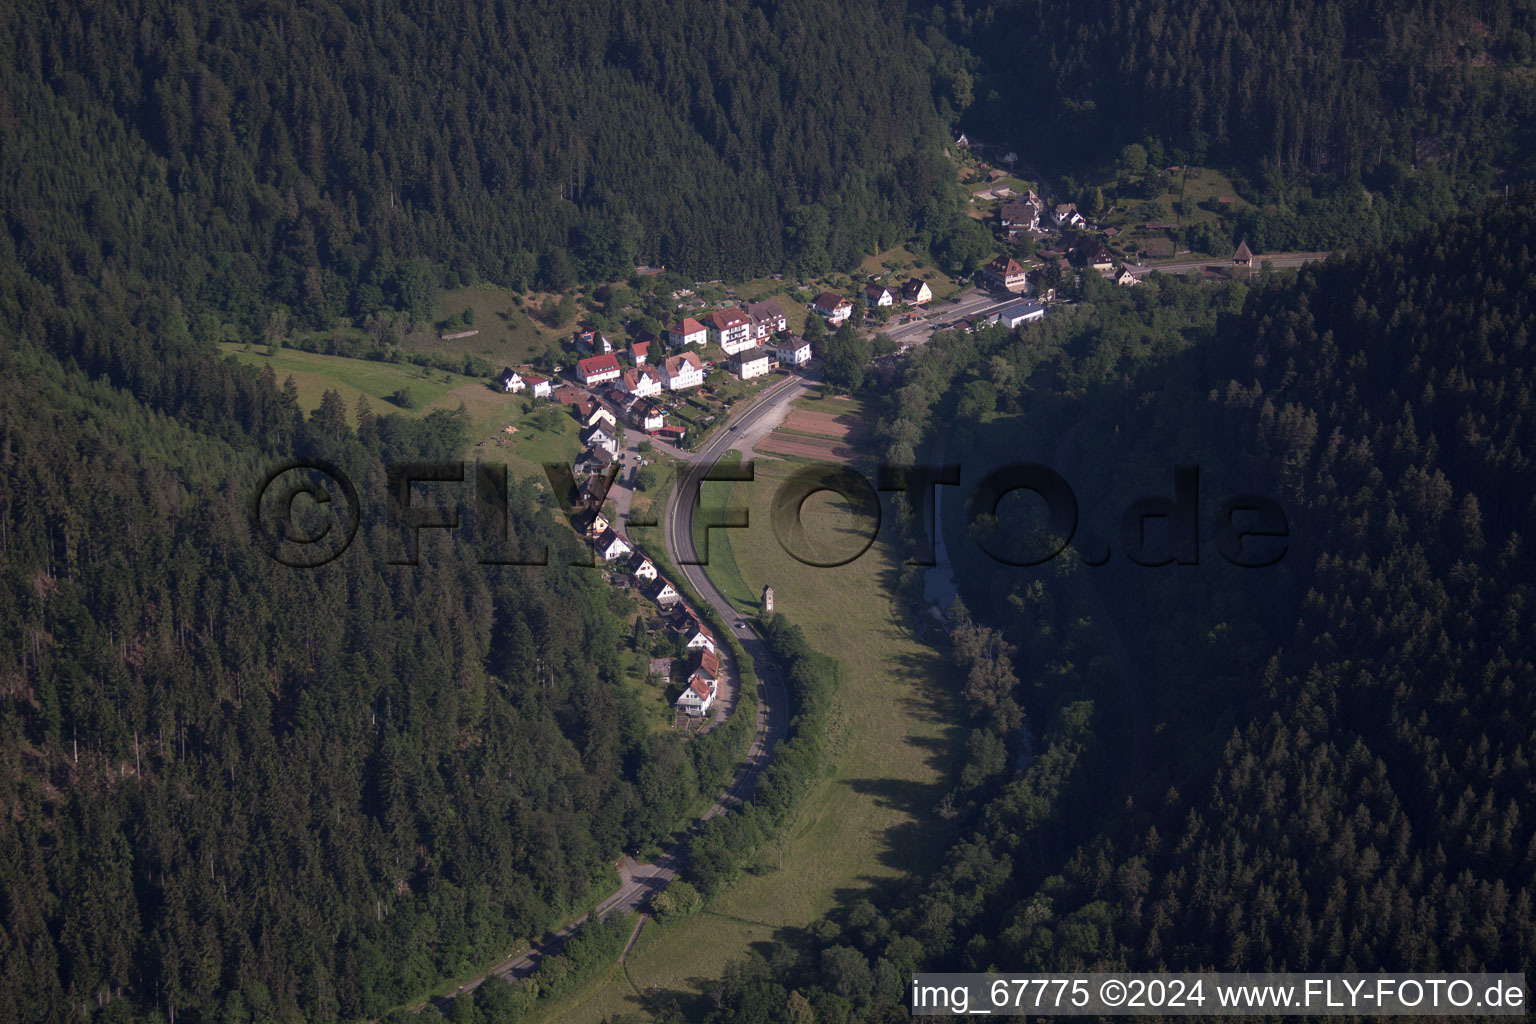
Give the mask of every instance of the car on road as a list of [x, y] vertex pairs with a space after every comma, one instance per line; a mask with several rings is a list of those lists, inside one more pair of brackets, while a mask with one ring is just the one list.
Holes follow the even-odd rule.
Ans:
[[737, 620], [735, 623], [735, 629], [742, 630], [746, 628], [746, 623], [742, 620]]

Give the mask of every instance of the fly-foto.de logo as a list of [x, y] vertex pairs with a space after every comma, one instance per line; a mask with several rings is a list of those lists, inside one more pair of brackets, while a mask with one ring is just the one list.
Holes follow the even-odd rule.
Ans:
[[[1243, 493], [1222, 498], [1202, 517], [1199, 467], [1179, 464], [1172, 471], [1172, 495], [1142, 495], [1117, 510], [1117, 543], [1080, 540], [1074, 550], [1086, 566], [1104, 566], [1118, 550], [1128, 561], [1147, 567], [1199, 565], [1203, 522], [1220, 557], [1238, 568], [1265, 568], [1277, 564], [1289, 550], [1289, 520], [1281, 504], [1266, 495]], [[776, 483], [769, 508], [770, 527], [783, 551], [807, 566], [832, 568], [861, 558], [879, 536], [883, 519], [881, 493], [904, 495], [908, 508], [928, 510], [929, 522], [940, 488], [962, 486], [960, 465], [880, 466], [874, 483], [856, 469], [841, 464], [806, 464]], [[274, 559], [296, 568], [316, 568], [336, 559], [351, 545], [366, 511], [358, 488], [340, 467], [324, 460], [292, 459], [272, 468], [252, 497], [249, 509], [253, 535]], [[1035, 567], [1058, 557], [1078, 538], [1082, 514], [1077, 495], [1065, 477], [1043, 464], [1022, 462], [993, 468], [980, 477], [966, 497], [966, 536], [999, 565]], [[507, 469], [504, 465], [450, 461], [389, 466], [385, 497], [376, 513], [400, 538], [399, 550], [389, 558], [390, 564], [417, 565], [422, 531], [461, 531], [471, 511], [477, 538], [505, 551], [515, 544], [509, 530]], [[697, 559], [682, 559], [687, 564], [707, 564], [712, 531], [754, 529], [748, 507], [702, 508], [703, 483], [757, 484], [754, 462], [683, 472], [676, 508], [686, 511], [699, 539]], [[552, 493], [568, 513], [602, 508], [620, 469], [578, 487], [571, 465], [550, 462], [543, 467]], [[858, 538], [829, 555], [806, 532], [806, 504], [820, 494], [837, 499], [848, 524], [840, 531]], [[482, 565], [548, 566], [548, 550], [533, 555], [480, 557]], [[924, 530], [919, 551], [909, 552], [908, 565], [936, 565], [933, 530]], [[1004, 507], [1014, 495], [1030, 495], [1038, 513], [1025, 522]], [[649, 519], [629, 518], [629, 528], [662, 526], [653, 513]], [[590, 557], [572, 565], [597, 565]]]

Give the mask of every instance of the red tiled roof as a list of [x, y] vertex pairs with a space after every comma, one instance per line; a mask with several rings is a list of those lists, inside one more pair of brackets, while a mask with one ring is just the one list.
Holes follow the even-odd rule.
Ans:
[[597, 355], [578, 361], [578, 367], [581, 374], [588, 377], [605, 372], [616, 372], [620, 371], [620, 365], [615, 354], [607, 354]]
[[687, 317], [680, 323], [669, 328], [669, 331], [676, 334], [688, 335], [698, 333], [706, 330], [697, 320], [691, 317]]
[[845, 304], [851, 304], [845, 297], [830, 291], [824, 291], [816, 296], [813, 304], [821, 309], [834, 310]]
[[740, 309], [733, 308], [726, 310], [712, 312], [708, 318], [716, 330], [726, 330], [746, 324], [747, 320], [744, 314]]

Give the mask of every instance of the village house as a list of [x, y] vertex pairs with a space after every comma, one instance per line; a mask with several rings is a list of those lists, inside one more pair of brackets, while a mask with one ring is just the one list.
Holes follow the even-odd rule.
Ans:
[[746, 312], [751, 323], [754, 340], [760, 342], [788, 329], [787, 317], [775, 298], [770, 298], [747, 305]]
[[753, 328], [745, 312], [737, 307], [711, 313], [705, 318], [709, 340], [716, 344], [728, 355], [733, 355], [755, 344]]
[[902, 287], [902, 298], [907, 304], [921, 305], [932, 300], [933, 294], [929, 286], [925, 281], [915, 277], [908, 280]]
[[654, 431], [654, 436], [665, 442], [676, 445], [681, 445], [686, 435], [686, 427], [674, 424], [661, 426]]
[[884, 284], [871, 282], [865, 285], [865, 302], [867, 307], [872, 308], [893, 306], [897, 300], [898, 292], [894, 287]]
[[610, 353], [588, 357], [577, 362], [577, 377], [587, 387], [619, 378], [622, 372], [617, 357]]
[[754, 346], [733, 356], [733, 368], [743, 381], [767, 374], [770, 370], [771, 354], [769, 349]]
[[1232, 264], [1251, 268], [1254, 257], [1245, 240], [1241, 240], [1234, 256]]
[[539, 376], [530, 374], [525, 378], [525, 382], [532, 396], [536, 398], [552, 398], [552, 386], [549, 379]]
[[999, 218], [1001, 226], [1005, 229], [1031, 231], [1038, 230], [1040, 208], [1037, 200], [1024, 199], [1006, 202], [999, 208]]
[[624, 371], [620, 379], [619, 387], [626, 393], [643, 398], [661, 393], [664, 389], [659, 373], [650, 365]]
[[1053, 210], [1052, 219], [1059, 228], [1065, 229], [1081, 227], [1087, 222], [1078, 211], [1075, 204], [1067, 203], [1057, 205]]
[[695, 352], [685, 352], [667, 358], [662, 365], [664, 382], [669, 390], [675, 391], [702, 385], [704, 378], [704, 365]]
[[631, 553], [633, 549], [629, 543], [610, 528], [599, 535], [596, 541], [596, 553], [606, 562], [611, 562]]
[[704, 345], [708, 338], [708, 333], [705, 327], [692, 317], [687, 317], [677, 324], [665, 330], [667, 343], [674, 348], [682, 348], [689, 345]]
[[616, 425], [616, 420], [613, 414], [591, 397], [587, 397], [580, 400], [571, 406], [573, 413], [583, 428], [588, 428], [600, 423], [605, 423], [611, 428]]
[[1113, 272], [1114, 264], [1114, 255], [1102, 241], [1096, 238], [1084, 238], [1075, 249], [1075, 253], [1085, 268], [1094, 269], [1108, 276]]
[[635, 578], [654, 582], [659, 574], [653, 562], [637, 550], [632, 556], [629, 565], [630, 572]]
[[671, 583], [659, 577], [654, 577], [655, 584], [651, 589], [649, 593], [650, 598], [659, 606], [663, 608], [671, 608], [681, 600], [681, 596]]
[[692, 717], [701, 717], [707, 713], [714, 701], [717, 684], [696, 675], [690, 678], [686, 687], [676, 701], [676, 706]]
[[573, 470], [579, 474], [605, 474], [615, 461], [615, 454], [604, 447], [597, 446], [586, 449], [578, 456], [573, 465]]
[[586, 476], [578, 488], [578, 500], [586, 504], [600, 506], [605, 499], [611, 484], [606, 472], [595, 472]]
[[718, 654], [710, 650], [696, 649], [690, 657], [687, 668], [688, 677], [700, 676], [712, 683], [720, 681], [721, 675], [720, 660]]
[[825, 291], [817, 295], [813, 303], [813, 310], [823, 316], [832, 324], [839, 324], [847, 320], [852, 312], [852, 302], [846, 298], [831, 291]]
[[633, 402], [629, 408], [629, 418], [632, 425], [637, 428], [648, 433], [653, 433], [662, 429], [665, 425], [665, 416], [663, 407], [654, 399], [646, 399]]
[[593, 329], [582, 329], [574, 332], [573, 339], [576, 348], [580, 351], [595, 355], [613, 354], [613, 346], [607, 337], [600, 331]]
[[691, 650], [700, 649], [715, 652], [716, 648], [713, 632], [692, 610], [682, 609], [685, 614], [678, 619], [674, 628], [677, 633], [685, 638], [685, 647]]
[[497, 379], [504, 392], [515, 393], [523, 391], [527, 385], [523, 378], [509, 367], [504, 369]]
[[605, 429], [603, 425], [592, 425], [581, 433], [581, 442], [584, 448], [601, 448], [607, 450], [611, 456], [616, 454], [618, 445], [617, 438], [610, 432], [611, 428]]
[[1028, 286], [1027, 271], [1014, 259], [1006, 255], [1000, 255], [983, 269], [983, 278], [991, 287], [1017, 293], [1025, 291]]
[[1113, 279], [1116, 284], [1121, 286], [1128, 287], [1139, 284], [1139, 280], [1126, 266], [1121, 266]]
[[630, 358], [636, 367], [644, 366], [648, 359], [653, 339], [647, 338], [645, 339], [637, 339], [631, 342], [629, 348]]
[[773, 349], [781, 365], [803, 366], [810, 361], [812, 354], [810, 342], [790, 334], [786, 333], [779, 336]]

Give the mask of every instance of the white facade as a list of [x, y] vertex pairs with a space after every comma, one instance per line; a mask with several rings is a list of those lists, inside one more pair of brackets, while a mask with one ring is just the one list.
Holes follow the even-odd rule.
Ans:
[[748, 380], [768, 373], [770, 365], [770, 356], [767, 350], [754, 347], [737, 355], [736, 360], [738, 376], [743, 380]]
[[704, 378], [703, 364], [694, 353], [686, 352], [669, 358], [663, 364], [665, 381], [669, 390], [675, 391], [702, 385]]
[[704, 715], [712, 705], [717, 688], [715, 684], [706, 680], [695, 674], [688, 686], [678, 698], [676, 705], [690, 715], [696, 717]]
[[688, 345], [704, 345], [708, 337], [708, 333], [705, 327], [692, 317], [688, 317], [679, 323], [667, 329], [666, 334], [668, 344], [675, 348], [682, 348]]
[[710, 339], [720, 346], [728, 356], [754, 345], [752, 325], [745, 313], [737, 308], [715, 312], [708, 317], [709, 324], [708, 328]]
[[802, 366], [809, 362], [812, 357], [811, 343], [800, 338], [789, 338], [776, 345], [775, 350], [781, 364], [797, 366]]
[[621, 378], [620, 387], [628, 393], [643, 398], [650, 397], [661, 393], [664, 389], [663, 385], [659, 376], [652, 368], [645, 368], [626, 371]]

